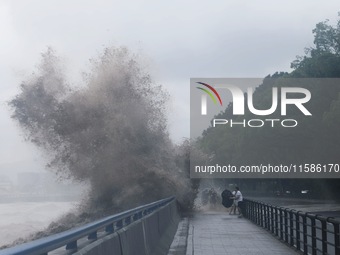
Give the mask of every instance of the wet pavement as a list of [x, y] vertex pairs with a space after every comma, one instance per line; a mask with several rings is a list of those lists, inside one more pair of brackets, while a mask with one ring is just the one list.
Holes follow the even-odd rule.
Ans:
[[[236, 215], [229, 215], [228, 211], [220, 212], [207, 211], [209, 212], [197, 212], [191, 219], [185, 219], [181, 222], [170, 251], [168, 255], [224, 255], [228, 254], [237, 255], [292, 255], [300, 254], [294, 248], [287, 245], [282, 242], [265, 230], [244, 218], [240, 218]], [[183, 248], [183, 242], [186, 242], [186, 249]], [[187, 235], [183, 233], [187, 230]], [[178, 244], [178, 250], [176, 247]]]
[[[241, 254], [281, 255], [300, 254], [296, 249], [282, 242], [266, 230], [258, 226], [244, 218], [238, 218], [237, 215], [229, 215], [228, 210], [220, 206], [214, 208], [202, 207], [201, 211], [196, 212], [193, 216], [183, 219], [179, 226], [178, 231], [168, 255], [221, 255], [230, 254], [234, 255]], [[340, 220], [340, 203], [333, 201], [312, 200], [308, 199], [274, 198], [253, 198], [253, 200], [262, 201], [266, 203], [292, 209], [299, 211], [308, 212], [334, 218]]]
[[264, 254], [273, 255], [282, 255], [299, 254], [292, 248], [281, 242], [268, 232], [244, 218], [240, 218], [236, 215], [229, 215], [228, 213], [214, 212], [197, 213], [190, 222], [189, 231], [187, 250], [186, 255], [223, 255], [227, 254], [240, 255]]

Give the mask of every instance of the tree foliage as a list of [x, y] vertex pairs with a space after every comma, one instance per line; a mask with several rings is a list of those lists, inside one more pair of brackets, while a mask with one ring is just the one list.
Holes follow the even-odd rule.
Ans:
[[294, 77], [316, 77], [320, 78], [325, 77], [339, 77], [340, 73], [340, 18], [335, 27], [330, 25], [328, 20], [321, 22], [319, 22], [313, 30], [314, 38], [314, 47], [307, 48], [305, 49], [306, 55], [304, 56], [299, 56], [296, 60], [292, 62], [291, 66], [294, 70], [291, 75]]

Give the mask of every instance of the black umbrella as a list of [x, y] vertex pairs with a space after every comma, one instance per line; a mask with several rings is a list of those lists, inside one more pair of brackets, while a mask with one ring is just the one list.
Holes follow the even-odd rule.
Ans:
[[224, 190], [221, 194], [222, 200], [222, 205], [227, 208], [231, 207], [233, 203], [233, 199], [230, 197], [233, 197], [232, 192], [229, 190], [228, 189]]

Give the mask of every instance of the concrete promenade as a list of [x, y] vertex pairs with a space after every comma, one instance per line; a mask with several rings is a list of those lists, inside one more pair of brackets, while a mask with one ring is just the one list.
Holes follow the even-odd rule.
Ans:
[[[198, 212], [191, 219], [187, 219], [181, 222], [172, 246], [172, 250], [169, 255], [224, 255], [228, 254], [235, 255], [291, 255], [301, 254], [277, 239], [267, 231], [256, 225], [244, 218], [240, 218], [236, 215], [229, 215], [228, 212]], [[187, 226], [188, 232], [186, 240], [186, 247], [184, 249], [183, 230]]]

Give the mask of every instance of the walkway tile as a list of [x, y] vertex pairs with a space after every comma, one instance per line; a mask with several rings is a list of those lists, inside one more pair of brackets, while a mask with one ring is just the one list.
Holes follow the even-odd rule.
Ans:
[[237, 255], [291, 255], [301, 254], [295, 250], [277, 239], [267, 231], [256, 225], [244, 218], [239, 218], [235, 215], [229, 215], [228, 213], [214, 212], [196, 213], [190, 221], [186, 255], [224, 255], [228, 254]]

